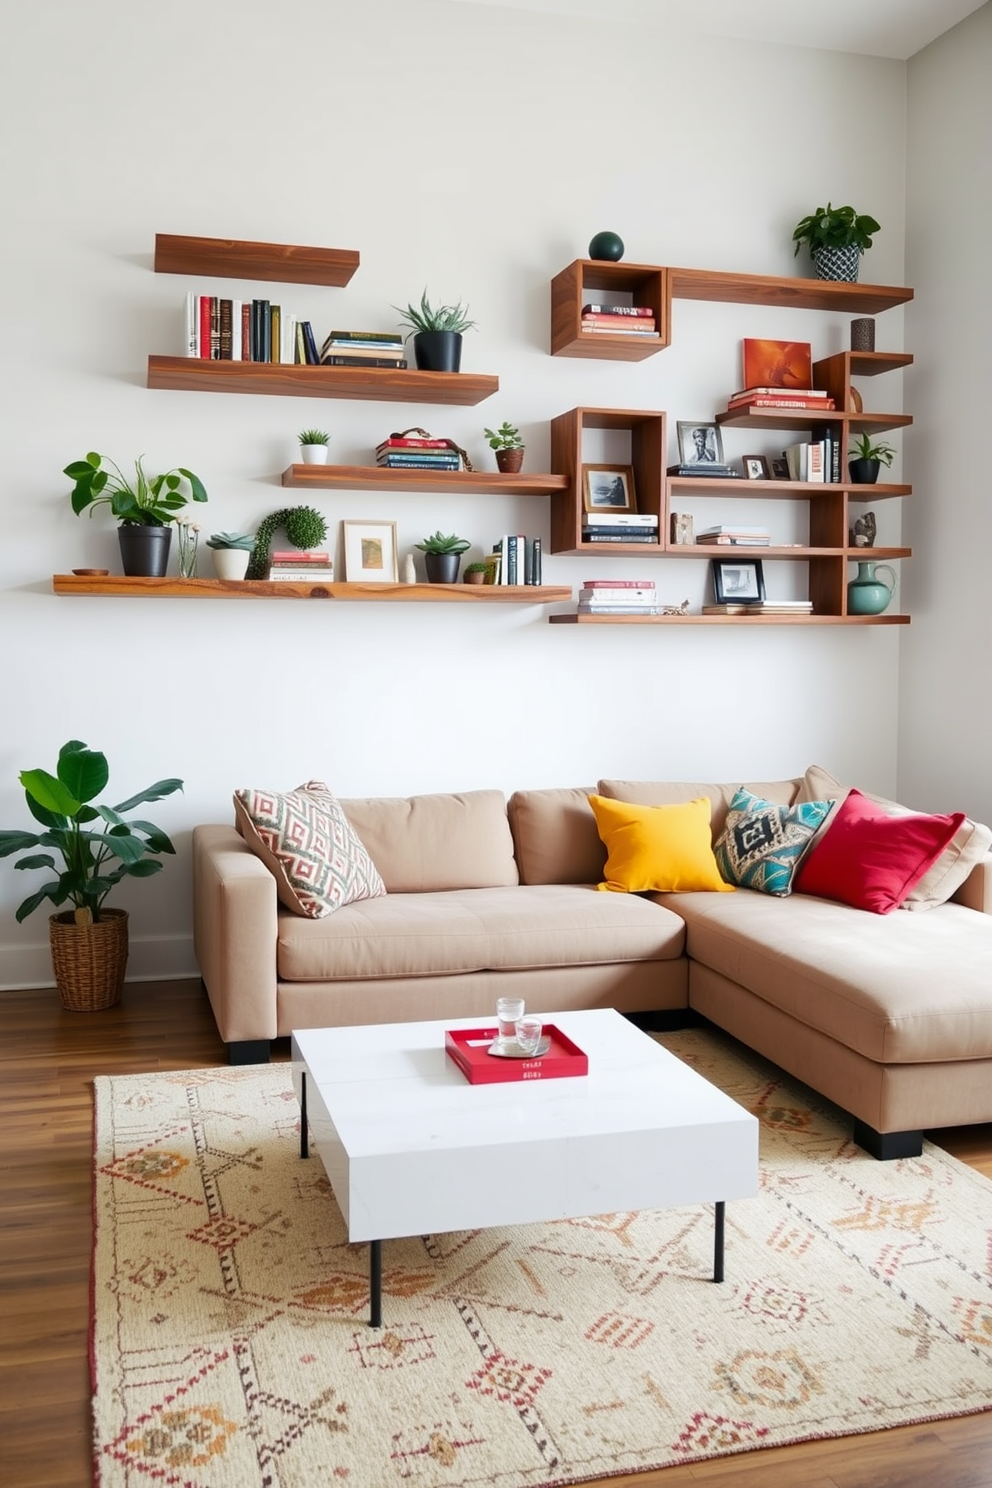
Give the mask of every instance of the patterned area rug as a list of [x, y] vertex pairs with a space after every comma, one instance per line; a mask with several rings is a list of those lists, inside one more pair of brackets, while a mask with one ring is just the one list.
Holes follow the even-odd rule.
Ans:
[[727, 1281], [712, 1284], [712, 1209], [624, 1213], [510, 1229], [444, 1234], [383, 1244], [384, 1327], [368, 1329], [367, 1247], [349, 1245], [320, 1161], [299, 1159], [299, 1115], [287, 1065], [97, 1079], [94, 1296], [95, 1450], [100, 1488], [307, 1488], [341, 1481], [351, 1488], [546, 1488], [775, 1445], [978, 1411], [992, 1406], [992, 1184], [928, 1144], [919, 1159], [879, 1164], [851, 1144], [831, 1107], [718, 1034], [692, 1029], [662, 1041], [762, 1120], [761, 1192], [727, 1207]]

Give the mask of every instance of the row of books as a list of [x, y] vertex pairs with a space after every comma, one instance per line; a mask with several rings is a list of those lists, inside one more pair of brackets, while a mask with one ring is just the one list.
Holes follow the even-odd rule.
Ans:
[[276, 363], [294, 360], [295, 323], [283, 322], [281, 307], [263, 299], [247, 301], [188, 292], [185, 303], [184, 346], [187, 356], [203, 359]]
[[657, 325], [653, 310], [649, 307], [628, 305], [588, 304], [582, 308], [580, 320], [582, 332], [597, 333], [624, 334], [634, 336], [657, 336]]
[[728, 412], [749, 407], [771, 409], [830, 411], [835, 408], [835, 401], [826, 390], [809, 388], [779, 387], [765, 385], [745, 388], [732, 394], [728, 401]]
[[436, 470], [459, 470], [461, 462], [459, 454], [447, 440], [428, 437], [413, 437], [392, 435], [376, 446], [376, 462], [379, 467]]
[[843, 449], [841, 436], [829, 433], [822, 440], [799, 442], [783, 450], [783, 457], [786, 461], [790, 480], [812, 483], [840, 482]]
[[487, 581], [499, 585], [540, 585], [542, 581], [542, 539], [530, 538], [523, 534], [506, 534], [493, 545], [492, 554], [485, 560], [489, 566], [491, 575], [487, 575]]
[[322, 344], [320, 360], [322, 365], [406, 368], [408, 364], [405, 354], [403, 336], [396, 334], [371, 331], [332, 330]]
[[601, 510], [585, 513], [583, 518], [582, 539], [584, 543], [657, 543], [659, 539], [659, 518], [651, 514], [643, 514]]
[[615, 615], [655, 614], [661, 613], [654, 581], [593, 579], [584, 581], [578, 596], [578, 614]]
[[270, 581], [295, 582], [333, 581], [333, 561], [327, 551], [309, 550], [303, 551], [292, 549], [288, 550], [274, 550], [270, 553], [268, 577]]

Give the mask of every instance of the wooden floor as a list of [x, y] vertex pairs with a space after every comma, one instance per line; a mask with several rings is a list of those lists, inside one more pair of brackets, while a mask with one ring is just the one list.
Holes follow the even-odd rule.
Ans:
[[[0, 993], [0, 1287], [0, 1483], [5, 1488], [82, 1488], [92, 1482], [87, 1349], [91, 1231], [92, 1076], [224, 1064], [224, 1052], [198, 981], [127, 985], [121, 1006], [97, 1014], [63, 1012], [54, 991]], [[992, 1413], [766, 1451], [613, 1480], [612, 1488], [681, 1488], [688, 1484], [717, 1488], [992, 1488]], [[992, 1178], [992, 1126], [930, 1134], [949, 1150]], [[355, 1483], [352, 1488], [388, 1488], [387, 1484]]]

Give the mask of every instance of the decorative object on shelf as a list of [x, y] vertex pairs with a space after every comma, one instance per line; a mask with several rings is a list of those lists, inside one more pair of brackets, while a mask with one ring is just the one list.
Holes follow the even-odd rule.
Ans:
[[742, 345], [742, 361], [743, 389], [756, 391], [769, 389], [790, 389], [801, 391], [812, 389], [812, 343], [758, 338], [744, 338]]
[[857, 213], [851, 205], [835, 208], [828, 202], [827, 207], [817, 207], [813, 213], [800, 220], [793, 232], [796, 256], [804, 242], [808, 244], [815, 277], [823, 280], [857, 282], [861, 254], [872, 245], [872, 234], [880, 230], [880, 224], [871, 216]]
[[849, 542], [851, 547], [863, 547], [870, 548], [874, 546], [877, 533], [877, 525], [874, 511], [868, 511], [856, 519], [853, 525], [849, 530]]
[[498, 429], [484, 428], [484, 432], [490, 447], [494, 450], [497, 467], [502, 473], [518, 473], [522, 467], [525, 451], [523, 440], [518, 429], [505, 420]]
[[688, 615], [690, 608], [690, 602], [687, 597], [678, 605], [662, 605], [661, 612], [662, 616], [674, 617]]
[[314, 509], [305, 505], [292, 508], [284, 508], [272, 514], [261, 522], [256, 533], [254, 546], [247, 569], [246, 577], [251, 580], [267, 578], [269, 562], [269, 549], [272, 538], [277, 530], [284, 529], [291, 545], [301, 551], [318, 546], [327, 538], [326, 520]]
[[633, 466], [588, 464], [582, 466], [584, 507], [586, 512], [609, 510], [637, 512]]
[[213, 564], [216, 577], [225, 580], [244, 580], [255, 543], [255, 536], [247, 534], [223, 532], [212, 534], [207, 540], [206, 546], [212, 551]]
[[683, 420], [677, 422], [677, 428], [680, 462], [683, 467], [700, 467], [705, 472], [718, 473], [714, 467], [725, 467], [721, 432], [716, 423], [704, 423]]
[[863, 432], [856, 444], [852, 446], [852, 452], [848, 462], [848, 467], [852, 482], [856, 484], [876, 484], [881, 464], [891, 466], [896, 451], [884, 441], [873, 441], [867, 431]]
[[672, 512], [670, 516], [670, 541], [676, 546], [690, 545], [694, 544], [694, 520], [692, 514]]
[[453, 534], [445, 535], [438, 530], [433, 536], [428, 536], [415, 545], [418, 550], [424, 552], [428, 583], [457, 583], [462, 554], [468, 550], [471, 545], [469, 541]]
[[310, 464], [326, 464], [328, 456], [328, 447], [330, 436], [328, 432], [316, 429], [305, 429], [299, 433], [298, 438], [303, 463]]
[[850, 328], [850, 343], [852, 351], [865, 352], [875, 352], [875, 320], [869, 316], [852, 320]]
[[745, 479], [752, 480], [770, 480], [771, 476], [767, 460], [764, 456], [746, 455], [742, 457], [743, 474]]
[[773, 457], [770, 462], [771, 474], [771, 478], [777, 480], [790, 480], [787, 458], [784, 453], [779, 457]]
[[74, 512], [78, 515], [88, 509], [91, 516], [98, 505], [106, 503], [119, 523], [118, 534], [124, 575], [161, 578], [166, 574], [171, 538], [171, 524], [189, 501], [207, 502], [207, 493], [201, 481], [192, 471], [179, 466], [151, 479], [143, 471], [142, 456], [135, 460], [135, 478], [130, 482], [113, 461], [97, 452], [89, 452], [83, 460], [71, 462], [62, 472], [75, 482], [70, 497]]
[[417, 368], [421, 370], [440, 372], [459, 372], [463, 333], [476, 325], [468, 316], [468, 306], [462, 304], [431, 306], [425, 287], [419, 306], [393, 307], [400, 315], [402, 323], [411, 326], [407, 339], [412, 335]]
[[[50, 850], [21, 860], [15, 867], [50, 869], [57, 875], [21, 903], [14, 916], [19, 923], [47, 900], [56, 906], [71, 902], [75, 909], [49, 916], [53, 966], [62, 1004], [72, 1011], [93, 1011], [118, 1003], [128, 954], [128, 912], [103, 908], [108, 894], [124, 877], [148, 877], [162, 870], [158, 855], [175, 851], [166, 834], [145, 820], [126, 821], [123, 815], [141, 803], [158, 800], [184, 787], [182, 779], [164, 779], [114, 806], [91, 804], [108, 783], [109, 771], [105, 756], [74, 739], [61, 746], [54, 776], [43, 769], [25, 770], [19, 776], [31, 815], [44, 827], [43, 833], [0, 831], [0, 858], [35, 847], [51, 849], [61, 857], [64, 867], [60, 873]], [[101, 832], [88, 829], [96, 821], [107, 828]]]
[[464, 572], [463, 582], [467, 584], [486, 584], [487, 576], [491, 570], [491, 566], [485, 561], [475, 561], [467, 566]]
[[389, 469], [463, 470], [473, 472], [474, 468], [467, 452], [449, 437], [435, 437], [422, 427], [412, 426], [405, 430], [392, 433], [376, 447], [376, 465]]
[[350, 582], [373, 583], [398, 583], [398, 559], [395, 521], [344, 521], [342, 525], [344, 534], [344, 551], [345, 581]]
[[854, 386], [849, 387], [849, 394], [852, 410], [857, 413], [863, 412], [863, 402], [861, 394]]
[[[887, 564], [879, 564], [872, 561], [858, 561], [857, 574], [847, 585], [847, 601], [848, 613], [854, 615], [877, 615], [883, 613], [887, 607], [894, 591], [896, 578], [894, 570]], [[891, 584], [887, 584], [878, 574], [884, 568], [891, 576]]]
[[104, 568], [76, 568], [71, 571], [73, 575], [83, 577], [103, 577], [109, 575], [109, 570]]
[[412, 553], [407, 553], [404, 558], [403, 564], [402, 579], [402, 583], [414, 585], [417, 581], [415, 561]]
[[200, 524], [194, 521], [188, 513], [183, 513], [176, 519], [179, 576], [184, 579], [192, 579], [196, 577], [196, 561]]
[[626, 247], [618, 234], [610, 231], [601, 231], [594, 235], [589, 244], [588, 255], [591, 260], [617, 262], [622, 259]]
[[751, 604], [765, 600], [765, 585], [761, 560], [722, 560], [711, 560], [715, 600], [717, 604]]

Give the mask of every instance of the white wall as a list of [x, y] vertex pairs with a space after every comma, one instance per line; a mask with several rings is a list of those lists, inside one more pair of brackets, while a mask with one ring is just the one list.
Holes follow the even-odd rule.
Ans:
[[982, 821], [992, 821], [992, 775], [988, 766], [992, 713], [989, 661], [992, 633], [988, 563], [992, 532], [989, 461], [983, 448], [988, 435], [992, 317], [988, 262], [992, 225], [989, 173], [992, 139], [992, 5], [987, 4], [909, 61], [907, 276], [917, 295], [908, 315], [908, 339], [917, 361], [907, 379], [907, 404], [918, 411], [910, 439], [916, 493], [908, 503], [904, 530], [916, 556], [907, 571], [906, 598], [915, 620], [903, 642], [898, 767], [899, 797], [924, 809], [965, 809]]
[[[601, 775], [727, 779], [798, 774], [814, 759], [877, 790], [895, 789], [898, 629], [554, 628], [532, 608], [53, 598], [49, 575], [82, 565], [118, 566], [112, 523], [73, 517], [61, 468], [93, 447], [124, 463], [144, 452], [152, 471], [187, 464], [208, 484], [207, 530], [246, 529], [296, 496], [277, 483], [305, 423], [330, 428], [335, 462], [364, 462], [385, 432], [414, 424], [458, 439], [482, 468], [493, 468], [481, 427], [510, 418], [526, 432], [529, 469], [549, 467], [549, 419], [577, 405], [668, 410], [671, 421], [710, 417], [739, 382], [742, 335], [808, 338], [817, 357], [847, 346], [847, 316], [677, 302], [672, 349], [638, 364], [549, 357], [549, 280], [606, 227], [624, 236], [627, 260], [792, 275], [791, 227], [827, 196], [872, 212], [884, 224], [862, 274], [879, 283], [904, 283], [904, 64], [875, 59], [684, 36], [426, 0], [282, 0], [176, 0], [158, 8], [128, 0], [51, 0], [6, 12], [0, 96], [8, 216], [1, 247], [6, 301], [2, 388], [6, 419], [0, 631], [0, 823], [28, 825], [16, 772], [53, 763], [60, 743], [75, 736], [108, 753], [115, 800], [166, 774], [184, 776], [187, 790], [148, 812], [176, 837], [181, 856], [152, 884], [135, 883], [117, 901], [132, 911], [132, 972], [141, 976], [191, 971], [188, 834], [195, 822], [228, 819], [235, 785], [289, 786], [318, 775], [342, 795], [594, 782]], [[480, 329], [466, 337], [465, 370], [499, 373], [500, 393], [475, 409], [149, 391], [144, 384], [148, 353], [179, 353], [185, 289], [251, 294], [253, 286], [152, 273], [155, 231], [358, 248], [363, 262], [348, 289], [285, 288], [281, 302], [325, 332], [333, 325], [395, 327], [392, 305], [420, 295], [467, 299]], [[465, 533], [481, 551], [506, 529], [548, 536], [546, 500], [325, 492], [317, 503], [330, 522], [358, 516], [398, 521], [401, 551], [435, 528]], [[17, 927], [12, 909], [39, 880], [0, 863], [0, 986], [49, 978], [44, 912]], [[702, 600], [706, 564], [547, 558], [545, 580], [574, 585], [591, 573], [655, 576], [665, 601]], [[769, 564], [770, 593], [801, 591], [804, 575]], [[902, 347], [902, 311], [880, 319], [880, 345]], [[728, 432], [727, 456], [756, 452], [754, 436]], [[899, 379], [886, 379], [880, 407], [899, 407]]]

